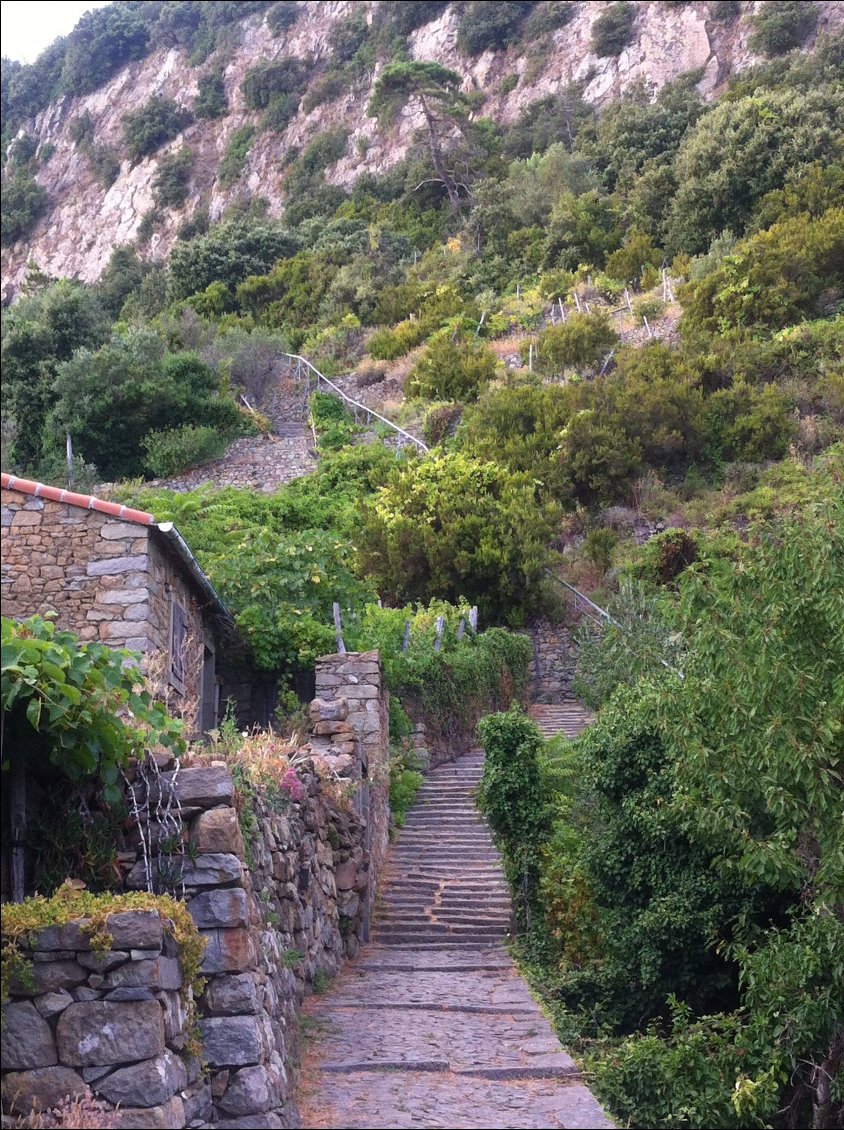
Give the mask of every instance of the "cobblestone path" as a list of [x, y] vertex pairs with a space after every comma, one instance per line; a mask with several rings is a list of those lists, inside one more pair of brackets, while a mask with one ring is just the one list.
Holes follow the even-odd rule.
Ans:
[[373, 940], [341, 974], [326, 995], [310, 998], [305, 1007], [308, 1038], [299, 1101], [304, 1128], [395, 1128], [599, 1128], [611, 1126], [515, 968], [503, 944], [510, 927], [510, 902], [498, 855], [473, 803], [483, 761], [477, 752], [431, 771], [392, 850], [376, 915]]

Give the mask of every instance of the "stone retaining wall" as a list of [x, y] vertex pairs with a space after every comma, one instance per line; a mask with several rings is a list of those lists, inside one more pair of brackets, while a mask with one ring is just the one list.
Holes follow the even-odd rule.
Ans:
[[534, 655], [533, 682], [533, 701], [540, 703], [555, 703], [573, 698], [572, 684], [574, 680], [577, 656], [568, 625], [543, 620], [533, 624], [527, 631], [533, 643]]
[[[298, 1126], [294, 1095], [298, 1045], [298, 1007], [319, 976], [331, 977], [364, 939], [386, 849], [389, 822], [387, 704], [377, 652], [320, 659], [312, 736], [298, 753], [307, 757], [290, 788], [236, 791], [229, 766], [220, 761], [175, 768], [150, 765], [137, 771], [129, 793], [130, 809], [139, 811], [136, 858], [125, 879], [130, 889], [153, 887], [182, 897], [207, 945], [200, 972], [207, 982], [198, 1002], [198, 1029], [206, 1071], [186, 1051], [186, 1012], [180, 995], [181, 971], [158, 923], [146, 935], [116, 935], [113, 956], [92, 963], [78, 927], [40, 940], [36, 991], [4, 1009], [3, 1048], [4, 1095], [36, 1094], [47, 1107], [71, 1085], [128, 1108], [115, 1116], [120, 1127], [214, 1127], [218, 1130]], [[76, 1045], [55, 1032], [71, 1026], [57, 1017], [68, 1009]], [[109, 1032], [116, 1023], [121, 1036], [112, 1051]], [[6, 1060], [7, 1042], [21, 1049]]]
[[32, 984], [12, 984], [13, 999], [3, 1010], [2, 1030], [3, 1107], [22, 1114], [51, 1108], [67, 1096], [95, 1097], [109, 1106], [121, 1105], [112, 1125], [122, 1128], [183, 1127], [202, 1085], [199, 1060], [188, 1052], [187, 1016], [183, 996], [182, 970], [172, 938], [166, 933], [158, 910], [117, 912], [107, 922], [113, 945], [104, 953], [92, 951], [92, 942], [79, 923], [43, 929], [25, 955], [32, 963]]

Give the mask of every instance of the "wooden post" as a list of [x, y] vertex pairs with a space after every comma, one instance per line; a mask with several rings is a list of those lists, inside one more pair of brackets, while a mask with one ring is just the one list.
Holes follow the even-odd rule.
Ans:
[[653, 333], [649, 324], [647, 317], [643, 315], [643, 322], [646, 329], [648, 333], [649, 338], [653, 338]]
[[472, 631], [476, 633], [477, 632], [478, 616], [478, 611], [477, 606], [473, 606], [470, 610], [469, 615], [469, 625]]
[[520, 283], [517, 283], [517, 300], [520, 301], [521, 299], [521, 290]]
[[411, 635], [411, 622], [409, 618], [405, 622], [404, 633], [401, 651], [406, 653], [409, 648]]
[[465, 618], [461, 617], [458, 628], [457, 633], [457, 637], [458, 641], [462, 641], [465, 631]]
[[587, 314], [591, 313], [591, 309], [589, 304], [588, 301], [584, 300], [585, 309]]
[[532, 372], [533, 370], [533, 364], [534, 346], [532, 342], [529, 345], [529, 371]]
[[575, 289], [573, 293], [574, 295], [575, 303], [578, 313], [582, 313], [580, 304], [579, 297]]
[[441, 650], [443, 633], [445, 622], [444, 616], [439, 616], [436, 621], [436, 636], [434, 644], [434, 648], [435, 652], [439, 652]]
[[632, 305], [628, 288], [626, 286], [624, 293], [629, 313], [632, 317], [633, 313]]
[[345, 655], [346, 649], [343, 638], [339, 603], [333, 602], [333, 616], [336, 635], [337, 647], [338, 654]]
[[663, 292], [662, 297], [665, 304], [668, 300], [667, 273], [664, 267], [662, 270], [662, 282]]
[[560, 296], [558, 299], [559, 307], [561, 318], [565, 325], [566, 320], [566, 316], [565, 311], [563, 304], [562, 298]]
[[68, 487], [72, 488], [74, 484], [73, 461], [73, 448], [71, 435], [68, 431], [66, 435], [66, 452], [67, 474]]

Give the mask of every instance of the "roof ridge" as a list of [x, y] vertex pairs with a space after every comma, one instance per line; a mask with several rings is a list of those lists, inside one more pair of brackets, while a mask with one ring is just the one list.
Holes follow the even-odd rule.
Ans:
[[97, 511], [127, 522], [149, 526], [157, 525], [154, 515], [125, 505], [104, 500], [91, 495], [82, 494], [62, 488], [52, 486], [3, 472], [0, 476], [0, 482], [4, 488], [77, 507]]

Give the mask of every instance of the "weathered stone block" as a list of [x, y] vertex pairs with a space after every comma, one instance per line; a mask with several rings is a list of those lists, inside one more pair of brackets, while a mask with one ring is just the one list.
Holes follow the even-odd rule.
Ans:
[[60, 1016], [57, 1032], [58, 1046], [62, 1062], [71, 1066], [105, 1065], [130, 1062], [155, 1057], [164, 1051], [165, 1043], [164, 1023], [161, 1006], [154, 1001], [124, 1002], [92, 1001], [70, 1005]]
[[140, 529], [137, 524], [119, 521], [113, 522], [105, 522], [100, 528], [100, 537], [109, 540], [114, 540], [122, 538], [136, 538]]
[[186, 887], [218, 886], [227, 883], [243, 881], [243, 865], [236, 855], [229, 853], [208, 853], [197, 856], [195, 860], [185, 860], [183, 872], [183, 882]]
[[241, 888], [201, 891], [188, 904], [188, 909], [196, 925], [201, 928], [229, 928], [248, 925], [249, 916], [247, 893]]
[[86, 980], [88, 973], [74, 960], [62, 960], [46, 962], [34, 962], [32, 968], [32, 976], [37, 993], [53, 993], [62, 990], [68, 990], [80, 985]]
[[30, 1000], [9, 1003], [3, 1010], [3, 1021], [0, 1027], [0, 1058], [4, 1070], [23, 1071], [56, 1065], [58, 1061], [57, 1050], [50, 1027]]
[[137, 960], [126, 963], [116, 968], [105, 977], [102, 987], [106, 991], [120, 988], [144, 988], [152, 990], [164, 989], [173, 990], [180, 989], [182, 982], [181, 969], [177, 959], [160, 956], [150, 960]]
[[217, 807], [201, 813], [196, 819], [191, 830], [190, 839], [198, 852], [213, 853], [233, 853], [242, 859], [244, 855], [244, 843], [236, 812], [233, 807]]
[[335, 875], [335, 883], [338, 891], [350, 891], [353, 887], [357, 870], [355, 862], [350, 859], [339, 865], [336, 870]]
[[260, 1007], [258, 989], [253, 977], [247, 973], [219, 976], [211, 980], [203, 996], [202, 1002], [203, 1012], [211, 1016], [231, 1016], [257, 1013]]
[[55, 992], [49, 992], [35, 998], [33, 1002], [40, 1015], [47, 1019], [56, 1016], [72, 1003], [73, 999], [69, 992], [62, 990]]
[[4, 1110], [23, 1115], [52, 1109], [65, 1098], [90, 1095], [90, 1090], [78, 1074], [69, 1068], [60, 1066], [51, 1066], [24, 1072], [8, 1072], [3, 1079], [2, 1090]]
[[249, 931], [241, 927], [229, 929], [202, 930], [202, 934], [209, 940], [200, 969], [203, 974], [210, 974], [234, 972], [240, 972], [250, 967], [255, 961], [255, 955]]
[[[231, 805], [233, 801], [233, 785], [230, 771], [225, 766], [200, 766], [180, 769], [175, 776], [175, 786], [181, 805], [195, 805], [201, 807], [208, 807], [218, 805]], [[163, 779], [168, 782], [173, 781], [175, 774], [167, 773], [162, 775]]]
[[145, 554], [112, 558], [104, 560], [92, 560], [88, 562], [86, 570], [88, 576], [103, 576], [134, 572], [147, 572], [149, 568], [149, 556]]
[[160, 950], [162, 945], [162, 922], [158, 910], [133, 910], [120, 912], [110, 915], [108, 922], [108, 929], [112, 939], [112, 947], [116, 950], [147, 949]]
[[314, 698], [309, 705], [309, 713], [312, 721], [342, 721], [346, 719], [348, 712], [347, 702], [341, 698]]
[[211, 1067], [234, 1067], [254, 1065], [260, 1062], [263, 1046], [260, 1027], [255, 1017], [249, 1016], [230, 1017], [203, 1019], [199, 1023], [205, 1058]]
[[112, 1104], [120, 1103], [124, 1107], [152, 1107], [166, 1102], [177, 1092], [187, 1087], [187, 1074], [184, 1063], [167, 1048], [161, 1055], [117, 1070], [93, 1085], [93, 1090]]
[[129, 960], [129, 953], [125, 951], [106, 951], [105, 953], [83, 952], [78, 955], [77, 960], [82, 967], [97, 973], [104, 974], [109, 972], [118, 966]]
[[354, 732], [351, 724], [347, 721], [341, 721], [320, 721], [315, 723], [313, 727], [313, 733], [318, 736], [330, 735], [351, 734]]
[[126, 1108], [116, 1113], [114, 1126], [119, 1130], [181, 1130], [185, 1125], [184, 1105], [180, 1096], [175, 1095], [167, 1102], [156, 1107], [140, 1108]]
[[210, 1122], [212, 1115], [212, 1097], [209, 1083], [201, 1081], [182, 1094], [184, 1109], [185, 1125], [190, 1126], [195, 1123], [205, 1123]]
[[266, 1068], [260, 1066], [242, 1068], [231, 1076], [229, 1083], [218, 1105], [220, 1110], [226, 1114], [236, 1117], [267, 1111], [278, 1099]]

